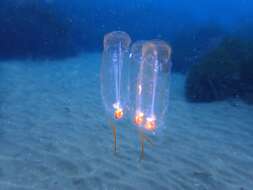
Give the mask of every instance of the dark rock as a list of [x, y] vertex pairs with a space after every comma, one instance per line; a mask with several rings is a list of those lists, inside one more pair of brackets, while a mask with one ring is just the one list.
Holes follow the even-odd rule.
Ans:
[[243, 100], [247, 103], [249, 104], [253, 104], [253, 53], [252, 55], [253, 49], [253, 42], [248, 42], [247, 47], [248, 47], [247, 49], [248, 51], [246, 59], [244, 63], [242, 63], [241, 70], [241, 75], [240, 73], [241, 81], [241, 93], [240, 95]]
[[186, 81], [186, 96], [189, 101], [200, 102], [205, 102], [225, 99], [225, 98], [237, 96], [240, 92], [240, 65], [243, 61], [244, 49], [243, 43], [239, 40], [231, 38], [226, 38], [219, 46], [204, 57], [199, 63], [192, 66], [188, 74]]

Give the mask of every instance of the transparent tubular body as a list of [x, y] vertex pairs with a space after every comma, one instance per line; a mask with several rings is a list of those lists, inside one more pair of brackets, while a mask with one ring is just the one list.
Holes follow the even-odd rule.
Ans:
[[[134, 118], [133, 117], [134, 124], [142, 130], [154, 133], [159, 129], [165, 127], [164, 122], [164, 116], [168, 106], [169, 98], [169, 82], [171, 62], [170, 63], [171, 49], [168, 44], [162, 41], [155, 40], [144, 43], [141, 47], [141, 52], [139, 55], [139, 51], [135, 51], [135, 55], [140, 58], [134, 60], [138, 66], [136, 80], [134, 88], [135, 88], [135, 100], [133, 112]], [[131, 56], [134, 57], [134, 55]]]
[[131, 43], [131, 39], [127, 33], [120, 31], [115, 31], [105, 35], [104, 40], [104, 46], [102, 62], [100, 75], [101, 83], [101, 92], [102, 98], [106, 111], [107, 115], [115, 120], [119, 120], [123, 118], [125, 110], [126, 110], [129, 98], [128, 94], [128, 90], [127, 86], [129, 85], [129, 70], [128, 66], [129, 62], [129, 47]]
[[130, 100], [131, 100], [129, 105], [130, 109], [130, 119], [132, 120], [134, 118], [135, 114], [137, 100], [138, 96], [136, 96], [137, 88], [138, 88], [137, 84], [137, 80], [139, 75], [141, 62], [142, 62], [142, 51], [143, 45], [147, 42], [145, 41], [138, 41], [134, 43], [131, 48], [130, 55], [131, 60], [130, 63], [130, 73], [129, 77], [130, 79], [130, 88], [129, 92]]

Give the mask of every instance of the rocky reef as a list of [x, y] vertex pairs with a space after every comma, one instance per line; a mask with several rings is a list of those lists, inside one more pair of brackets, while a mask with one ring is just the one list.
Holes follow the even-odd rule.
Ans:
[[219, 46], [201, 58], [199, 62], [191, 67], [187, 75], [185, 87], [185, 91], [186, 97], [188, 101], [197, 102], [209, 102], [213, 101], [222, 100], [232, 97], [240, 97], [248, 103], [253, 103], [253, 58], [252, 54], [253, 50], [253, 44], [250, 40], [246, 40], [241, 38], [233, 37], [227, 37], [221, 42]]
[[241, 93], [240, 95], [242, 99], [246, 102], [250, 104], [253, 104], [253, 44], [251, 41], [251, 46], [250, 44], [251, 49], [249, 49], [248, 56], [246, 59], [246, 61], [242, 64], [240, 76], [241, 78]]

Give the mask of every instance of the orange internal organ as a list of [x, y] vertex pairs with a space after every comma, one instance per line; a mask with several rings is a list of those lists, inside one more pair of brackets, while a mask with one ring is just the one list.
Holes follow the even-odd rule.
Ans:
[[138, 126], [142, 125], [144, 120], [144, 113], [143, 112], [139, 112], [137, 113], [136, 114], [134, 119], [134, 123]]
[[123, 109], [121, 108], [116, 108], [114, 112], [114, 115], [115, 119], [119, 120], [120, 119], [123, 117]]
[[146, 129], [150, 131], [154, 131], [156, 128], [156, 120], [153, 118], [147, 118], [146, 121], [145, 125], [145, 129]]

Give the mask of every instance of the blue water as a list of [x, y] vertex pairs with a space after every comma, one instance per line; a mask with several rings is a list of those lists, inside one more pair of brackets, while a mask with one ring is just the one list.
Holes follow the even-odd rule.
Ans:
[[[177, 1], [104, 1], [57, 1], [51, 0], [34, 2], [30, 1], [12, 1], [2, 0], [0, 4], [0, 158], [0, 190], [81, 189], [122, 189], [215, 190], [219, 189], [230, 190], [251, 190], [253, 186], [253, 135], [252, 76], [252, 62], [245, 68], [240, 66], [250, 62], [252, 56], [250, 47], [242, 43], [252, 41], [253, 11], [252, 1], [199, 1], [193, 2], [189, 0]], [[129, 33], [133, 41], [157, 38], [164, 40], [171, 45], [173, 66], [168, 113], [165, 119], [166, 128], [156, 136], [150, 136], [152, 143], [145, 142], [144, 160], [140, 160], [140, 141], [138, 132], [132, 124], [125, 122], [117, 126], [117, 155], [113, 150], [113, 132], [105, 113], [100, 91], [100, 71], [103, 35], [114, 30], [122, 30]], [[204, 77], [196, 80], [194, 102], [187, 98], [187, 81], [193, 65], [201, 64], [203, 58], [214, 50], [219, 52], [218, 60], [222, 69], [215, 70], [216, 66], [200, 70]], [[239, 39], [239, 43], [232, 43], [228, 52], [236, 55], [219, 54], [221, 45], [225, 38]], [[221, 81], [215, 74], [224, 70], [225, 74]], [[232, 65], [227, 67], [221, 64], [224, 62]], [[211, 64], [212, 58], [217, 54], [210, 54]], [[200, 99], [201, 95], [210, 99]]]

